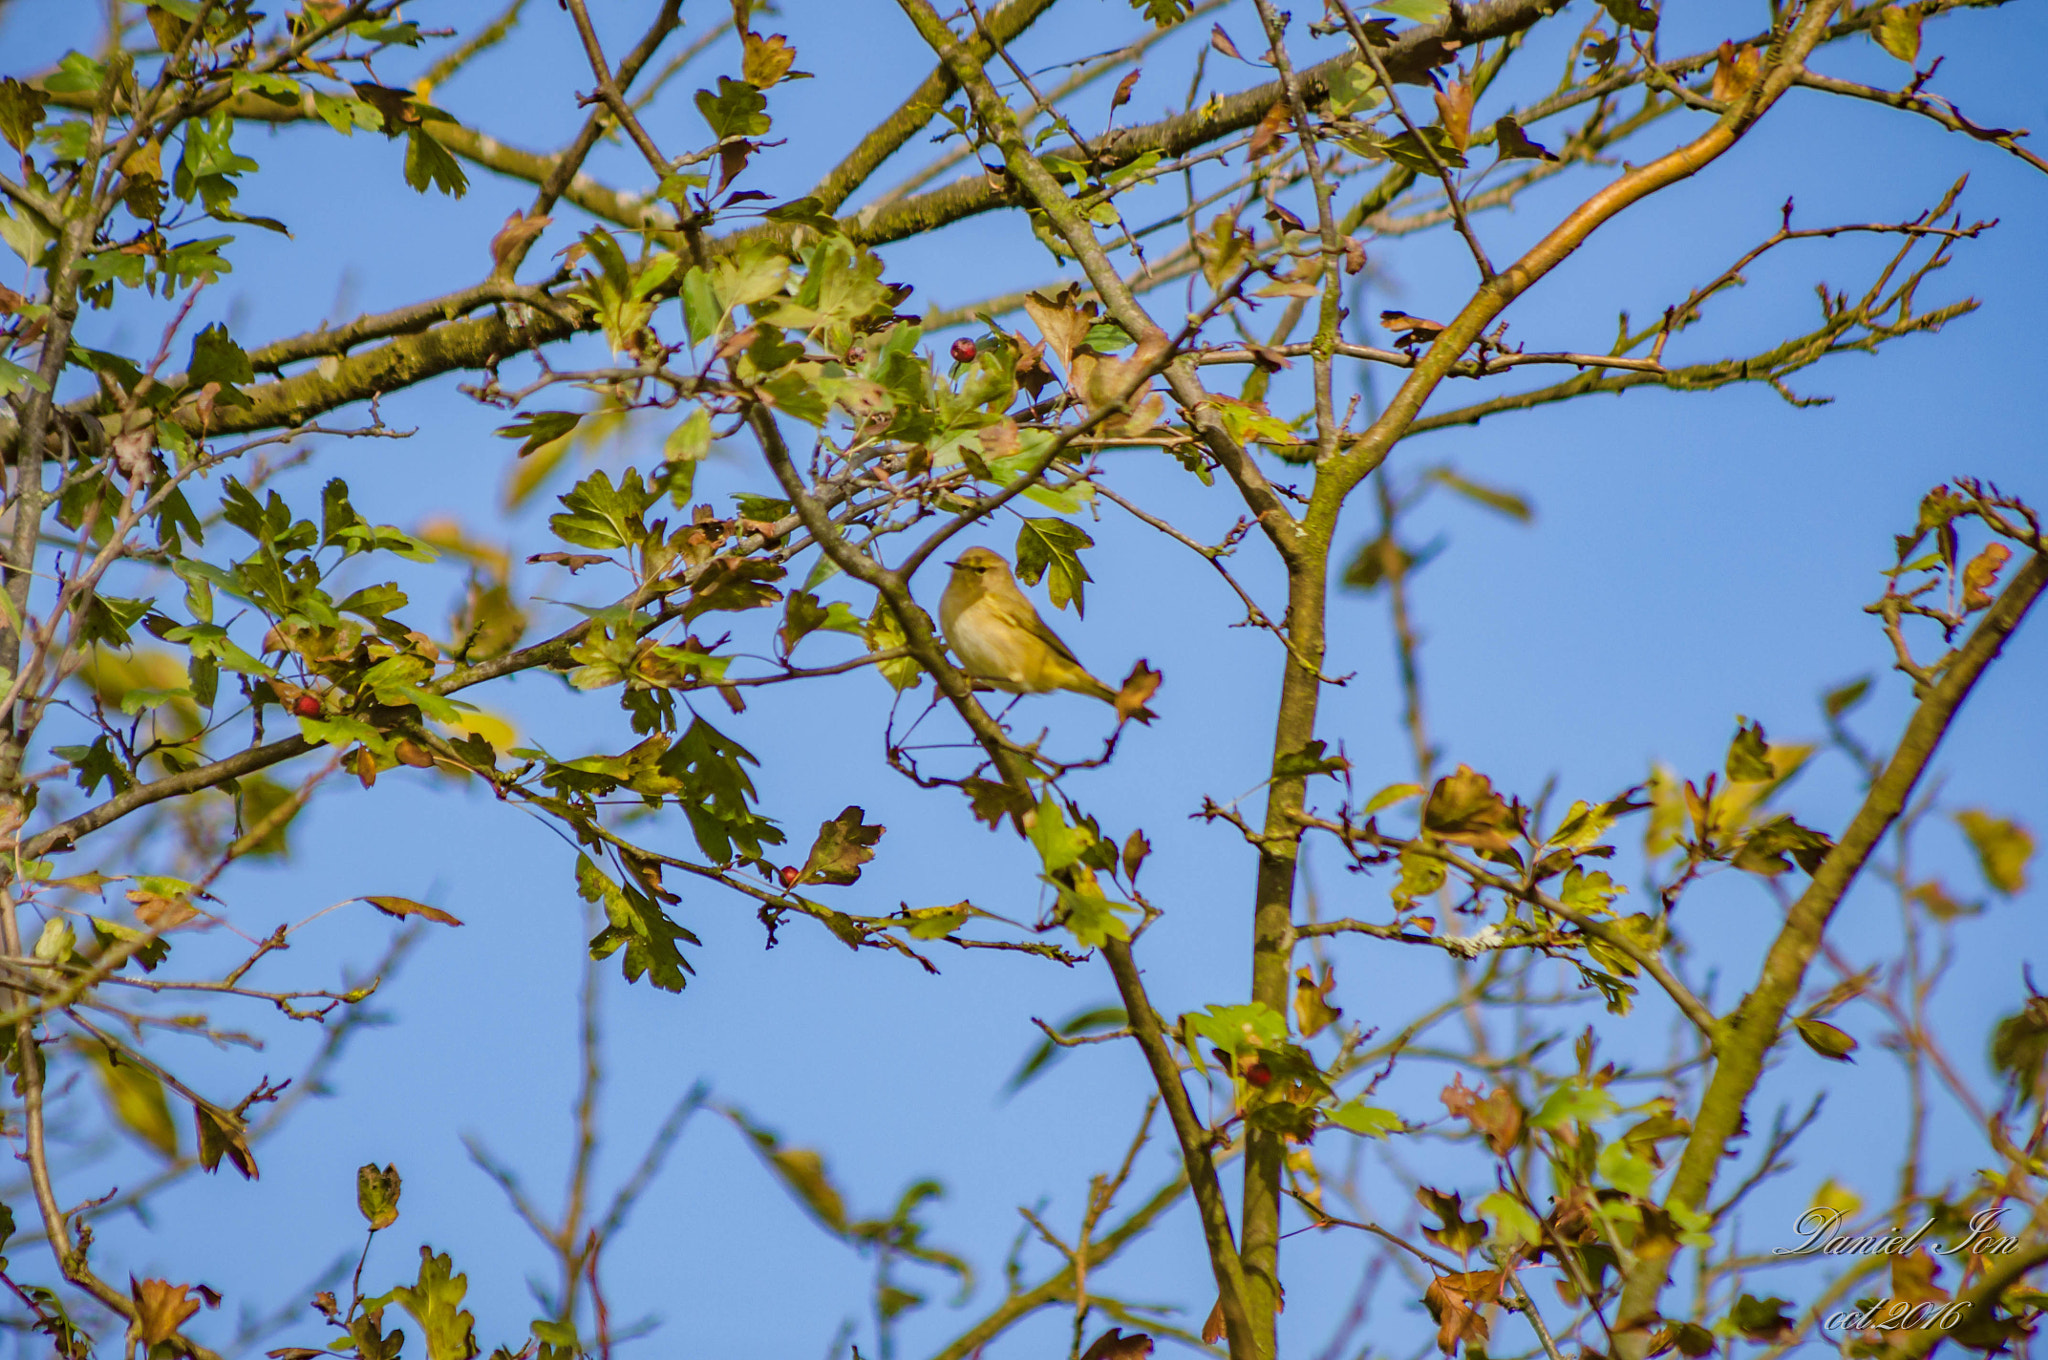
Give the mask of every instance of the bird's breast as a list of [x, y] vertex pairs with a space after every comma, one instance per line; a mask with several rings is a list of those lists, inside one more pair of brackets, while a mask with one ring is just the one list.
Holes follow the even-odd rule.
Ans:
[[959, 609], [946, 625], [947, 636], [968, 673], [1008, 689], [1038, 692], [1051, 688], [1040, 674], [1039, 656], [1045, 645], [1017, 626], [984, 597]]

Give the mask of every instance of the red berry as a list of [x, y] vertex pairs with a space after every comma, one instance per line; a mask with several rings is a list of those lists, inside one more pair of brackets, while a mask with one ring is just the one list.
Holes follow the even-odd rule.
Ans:
[[322, 706], [318, 698], [311, 694], [302, 692], [292, 702], [292, 711], [300, 717], [313, 718], [321, 714]]
[[792, 866], [784, 866], [779, 871], [780, 880], [785, 890], [792, 888], [795, 884], [800, 875], [800, 871]]
[[963, 337], [954, 341], [951, 346], [950, 351], [952, 358], [959, 363], [968, 363], [973, 361], [977, 356], [978, 351], [976, 343], [973, 339]]
[[1245, 1076], [1248, 1083], [1257, 1088], [1264, 1088], [1272, 1082], [1273, 1076], [1269, 1068], [1263, 1062], [1254, 1062], [1245, 1069]]

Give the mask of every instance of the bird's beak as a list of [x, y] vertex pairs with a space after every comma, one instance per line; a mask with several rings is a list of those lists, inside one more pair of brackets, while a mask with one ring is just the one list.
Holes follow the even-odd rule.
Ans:
[[957, 569], [962, 568], [965, 564], [959, 560], [953, 560], [946, 563], [949, 567]]

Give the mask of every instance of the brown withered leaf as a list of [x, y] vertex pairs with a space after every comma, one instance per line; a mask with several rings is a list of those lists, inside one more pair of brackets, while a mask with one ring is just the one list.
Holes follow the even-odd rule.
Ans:
[[1236, 60], [1245, 61], [1239, 50], [1219, 22], [1211, 27], [1210, 44], [1213, 49]]
[[1162, 673], [1152, 669], [1141, 657], [1124, 681], [1113, 701], [1121, 722], [1134, 719], [1147, 725], [1157, 716], [1145, 703], [1155, 694], [1163, 680]]
[[1928, 1250], [1922, 1249], [1907, 1255], [1893, 1255], [1891, 1262], [1892, 1298], [1911, 1305], [1949, 1301], [1950, 1292], [1933, 1282], [1939, 1268]]
[[1255, 160], [1278, 147], [1287, 129], [1290, 116], [1285, 100], [1276, 100], [1268, 109], [1255, 129], [1248, 147], [1248, 158]]
[[393, 754], [400, 763], [413, 768], [432, 768], [435, 762], [433, 756], [425, 749], [408, 738], [401, 738], [394, 744]]
[[1441, 1091], [1440, 1098], [1450, 1116], [1455, 1118], [1467, 1116], [1480, 1094], [1480, 1090], [1464, 1086], [1462, 1073], [1454, 1073], [1453, 1082]]
[[361, 899], [386, 915], [402, 919], [412, 915], [436, 923], [459, 927], [464, 923], [443, 910], [403, 897], [379, 895], [366, 896]]
[[1424, 1303], [1439, 1326], [1437, 1344], [1445, 1354], [1450, 1354], [1462, 1343], [1485, 1344], [1490, 1328], [1483, 1311], [1498, 1299], [1505, 1281], [1504, 1272], [1496, 1270], [1447, 1274], [1433, 1279], [1424, 1296]]
[[194, 1102], [194, 1111], [198, 1134], [200, 1164], [207, 1172], [214, 1172], [224, 1153], [246, 1180], [259, 1179], [259, 1172], [247, 1139], [247, 1125], [242, 1116], [232, 1111], [203, 1102]]
[[1014, 366], [1014, 373], [1018, 385], [1026, 390], [1035, 402], [1044, 387], [1058, 382], [1058, 377], [1044, 361], [1045, 345], [1043, 341], [1025, 346], [1020, 335], [1019, 349]]
[[1151, 844], [1141, 829], [1133, 831], [1126, 840], [1122, 852], [1122, 867], [1126, 880], [1134, 882], [1152, 848]]
[[1964, 593], [1963, 604], [1965, 612], [1975, 612], [1989, 607], [1995, 598], [1991, 591], [1999, 573], [2012, 555], [2011, 550], [2003, 543], [1991, 543], [1966, 564], [1962, 577]]
[[185, 1321], [198, 1312], [201, 1306], [201, 1298], [187, 1297], [192, 1287], [159, 1279], [136, 1280], [131, 1274], [131, 1296], [135, 1305], [134, 1331], [147, 1349], [171, 1341]]
[[1449, 83], [1434, 92], [1434, 98], [1439, 114], [1440, 123], [1452, 144], [1462, 153], [1468, 149], [1470, 141], [1470, 121], [1476, 93], [1467, 81], [1461, 79]]
[[161, 931], [169, 931], [193, 919], [199, 914], [188, 896], [181, 894], [168, 896], [140, 889], [126, 891], [125, 897], [135, 908], [137, 918], [147, 927]]
[[1491, 1150], [1498, 1156], [1504, 1156], [1519, 1143], [1524, 1124], [1524, 1112], [1512, 1091], [1505, 1086], [1496, 1086], [1485, 1098], [1475, 1103], [1464, 1115], [1477, 1133], [1484, 1136]]
[[1519, 829], [1513, 810], [1494, 790], [1489, 778], [1461, 764], [1454, 774], [1439, 780], [1425, 805], [1422, 818], [1423, 829], [1441, 838], [1485, 851], [1505, 851], [1511, 847], [1511, 834]]
[[1028, 293], [1024, 301], [1024, 309], [1039, 330], [1044, 342], [1043, 349], [1048, 350], [1058, 361], [1062, 371], [1072, 376], [1073, 354], [1084, 342], [1094, 318], [1077, 305], [1079, 289], [1076, 284], [1049, 295], [1042, 292]]
[[1341, 1018], [1342, 1009], [1329, 1004], [1329, 996], [1335, 985], [1333, 965], [1324, 964], [1321, 970], [1321, 981], [1317, 981], [1309, 968], [1305, 966], [1297, 970], [1294, 1000], [1294, 1008], [1301, 1033], [1306, 1037], [1312, 1037]]
[[1356, 275], [1365, 268], [1367, 257], [1364, 244], [1356, 238], [1347, 236], [1344, 241], [1344, 251], [1345, 257], [1344, 268], [1346, 275]]
[[1201, 1332], [1201, 1338], [1206, 1344], [1214, 1345], [1224, 1340], [1227, 1332], [1225, 1319], [1220, 1296], [1205, 1322]]
[[0, 283], [0, 315], [10, 315], [16, 313], [28, 302], [22, 294]]
[[612, 561], [609, 557], [597, 554], [585, 554], [561, 552], [548, 552], [533, 555], [527, 558], [527, 562], [535, 564], [557, 564], [566, 566], [573, 575], [585, 567], [602, 564]]
[[1113, 94], [1110, 108], [1114, 110], [1129, 101], [1142, 73], [1142, 68], [1132, 71], [1120, 81]]
[[768, 583], [785, 575], [783, 568], [775, 562], [726, 555], [712, 561], [694, 582], [692, 596], [681, 615], [686, 623], [709, 611], [740, 611], [768, 605], [782, 599], [782, 591]]
[[514, 210], [490, 242], [490, 251], [494, 267], [503, 268], [511, 257], [522, 252], [553, 221], [552, 217], [545, 215], [527, 216], [523, 210]]
[[1380, 316], [1382, 327], [1401, 337], [1403, 343], [1430, 343], [1445, 329], [1444, 323], [1415, 316], [1396, 310], [1383, 310]]
[[744, 138], [735, 138], [720, 146], [720, 177], [715, 192], [722, 192], [745, 167], [757, 144]]
[[1081, 1360], [1141, 1360], [1151, 1354], [1154, 1348], [1153, 1338], [1147, 1334], [1137, 1333], [1125, 1334], [1118, 1328], [1111, 1328], [1095, 1340], [1084, 1354]]
[[1748, 44], [1738, 50], [1732, 42], [1724, 40], [1720, 46], [1717, 64], [1711, 87], [1712, 98], [1725, 104], [1741, 99], [1757, 82], [1761, 74], [1762, 56], [1756, 47]]

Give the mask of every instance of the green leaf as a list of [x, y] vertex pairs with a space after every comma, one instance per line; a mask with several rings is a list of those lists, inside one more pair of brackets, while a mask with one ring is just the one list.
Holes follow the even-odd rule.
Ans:
[[874, 847], [885, 831], [884, 826], [863, 824], [863, 808], [849, 805], [835, 818], [821, 824], [817, 838], [797, 878], [796, 883], [851, 884], [859, 879], [862, 865], [874, 858]]
[[1792, 1306], [1787, 1300], [1775, 1297], [1760, 1299], [1744, 1292], [1729, 1314], [1729, 1323], [1745, 1336], [1761, 1342], [1768, 1342], [1791, 1336], [1798, 1326], [1787, 1312]]
[[[46, 385], [38, 373], [0, 356], [0, 400], [8, 397], [26, 386], [38, 391], [47, 391]], [[0, 210], [0, 216], [4, 216], [4, 210]]]
[[1130, 0], [1131, 7], [1141, 13], [1157, 27], [1163, 29], [1182, 22], [1192, 10], [1193, 0]]
[[753, 137], [770, 131], [771, 121], [765, 111], [766, 101], [760, 90], [744, 82], [721, 76], [717, 93], [706, 90], [696, 91], [695, 103], [716, 138], [721, 141], [731, 137]]
[[[1069, 1038], [1123, 1028], [1128, 1022], [1128, 1014], [1119, 1006], [1085, 1008], [1072, 1014], [1053, 1028], [1062, 1037]], [[1067, 1051], [1048, 1037], [1034, 1048], [1003, 1088], [1006, 1094], [1013, 1093], [1045, 1071]]]
[[2011, 819], [1995, 817], [1980, 809], [1966, 809], [1956, 814], [1956, 819], [1976, 854], [1981, 872], [1989, 885], [2002, 895], [2013, 896], [2024, 890], [2027, 884], [2027, 869], [2035, 847], [2034, 837], [2027, 829]]
[[1877, 12], [1870, 30], [1872, 37], [1887, 53], [1910, 65], [1916, 64], [1921, 42], [1922, 13], [1904, 5], [1889, 5]]
[[750, 752], [699, 717], [659, 761], [661, 773], [680, 782], [683, 792], [677, 796], [690, 820], [699, 846], [714, 863], [731, 862], [736, 848], [747, 859], [759, 859], [764, 845], [780, 844], [785, 839], [780, 829], [754, 812], [750, 804], [756, 792], [741, 763], [758, 764]]
[[1796, 1033], [1814, 1052], [1833, 1061], [1848, 1062], [1853, 1061], [1852, 1055], [1857, 1046], [1857, 1041], [1844, 1031], [1824, 1021], [1801, 1016], [1793, 1021]]
[[214, 381], [226, 386], [253, 382], [255, 374], [247, 355], [230, 337], [224, 325], [216, 323], [201, 330], [193, 339], [186, 377], [192, 387], [199, 387]]
[[1129, 940], [1129, 927], [1118, 913], [1128, 913], [1134, 910], [1129, 904], [1111, 900], [1102, 893], [1093, 871], [1079, 867], [1068, 876], [1069, 881], [1057, 881], [1061, 922], [1083, 947], [1099, 948], [1109, 939]]
[[[905, 646], [907, 639], [893, 611], [878, 597], [875, 607], [866, 623], [865, 642], [872, 653]], [[915, 659], [907, 656], [877, 663], [875, 669], [891, 687], [898, 692], [917, 687], [921, 682], [923, 669]]]
[[1500, 160], [1517, 159], [1533, 159], [1555, 162], [1560, 158], [1553, 152], [1528, 137], [1520, 124], [1512, 116], [1502, 116], [1495, 121], [1496, 144]]
[[1658, 25], [1658, 13], [1640, 0], [1598, 0], [1601, 5], [1616, 23], [1647, 32], [1654, 32]]
[[407, 184], [423, 194], [431, 187], [459, 200], [466, 194], [468, 186], [467, 176], [453, 155], [423, 128], [417, 127], [408, 131], [408, 146], [405, 164], [405, 177]]
[[752, 1123], [739, 1109], [727, 1108], [724, 1112], [747, 1136], [756, 1152], [789, 1193], [824, 1227], [835, 1235], [844, 1236], [850, 1227], [844, 1196], [828, 1175], [822, 1155], [811, 1149], [785, 1147], [776, 1133]]
[[19, 153], [26, 153], [36, 128], [44, 119], [46, 103], [43, 92], [17, 79], [10, 77], [0, 82], [0, 135]]
[[1734, 867], [1745, 871], [1773, 876], [1786, 871], [1790, 867], [1785, 857], [1788, 853], [1808, 875], [1816, 872], [1833, 847], [1833, 841], [1824, 834], [1801, 825], [1789, 815], [1780, 815], [1764, 823], [1745, 837], [1733, 860]]
[[477, 1353], [473, 1314], [460, 1308], [467, 1290], [466, 1275], [454, 1274], [450, 1255], [433, 1253], [429, 1246], [420, 1246], [421, 1265], [417, 1281], [413, 1286], [400, 1286], [390, 1291], [390, 1298], [399, 1303], [421, 1326], [425, 1335], [428, 1360], [468, 1360]]
[[1382, 1140], [1392, 1133], [1404, 1132], [1405, 1122], [1392, 1111], [1365, 1105], [1362, 1101], [1354, 1099], [1323, 1111], [1324, 1120], [1328, 1123], [1366, 1137]]
[[1823, 697], [1823, 708], [1829, 719], [1837, 719], [1862, 703], [1870, 691], [1873, 679], [1866, 675], [1825, 693]]
[[559, 498], [567, 513], [551, 516], [549, 524], [558, 537], [578, 546], [609, 550], [638, 545], [647, 536], [642, 514], [659, 494], [643, 482], [637, 469], [628, 467], [615, 487], [606, 471], [597, 471]]
[[669, 918], [655, 902], [633, 887], [617, 884], [585, 855], [578, 855], [576, 870], [579, 897], [602, 906], [609, 922], [589, 943], [590, 957], [601, 960], [623, 949], [622, 973], [628, 983], [646, 976], [657, 989], [674, 992], [683, 991], [692, 968], [678, 947], [678, 941], [697, 946], [702, 941]]
[[1309, 777], [1325, 774], [1335, 775], [1348, 771], [1351, 767], [1347, 758], [1341, 754], [1325, 755], [1325, 742], [1316, 738], [1300, 749], [1281, 755], [1275, 762], [1272, 777], [1276, 779], [1300, 776]]
[[380, 1168], [373, 1164], [367, 1164], [359, 1168], [357, 1179], [357, 1193], [358, 1207], [373, 1233], [396, 1223], [399, 1215], [398, 1207], [402, 1186], [401, 1177], [393, 1164]]
[[123, 1051], [95, 1043], [83, 1045], [94, 1063], [106, 1102], [119, 1122], [166, 1160], [177, 1158], [179, 1146], [178, 1135], [161, 1080], [152, 1072], [129, 1059]]
[[1060, 805], [1049, 788], [1042, 795], [1030, 827], [1030, 839], [1040, 855], [1046, 874], [1055, 875], [1079, 862], [1092, 840], [1085, 827], [1071, 827], [1067, 824]]
[[86, 93], [99, 90], [105, 81], [106, 71], [100, 63], [81, 53], [73, 51], [65, 54], [52, 74], [43, 80], [42, 85], [51, 93]]
[[1200, 1013], [1191, 1013], [1184, 1021], [1193, 1031], [1234, 1056], [1262, 1049], [1271, 1049], [1285, 1043], [1288, 1029], [1284, 1016], [1262, 1003], [1254, 1002], [1232, 1006], [1211, 1005]]
[[1425, 475], [1430, 480], [1473, 502], [1519, 522], [1528, 523], [1533, 517], [1533, 511], [1526, 498], [1475, 482], [1446, 467], [1437, 467], [1429, 470]]
[[1730, 744], [1725, 767], [1728, 778], [1734, 782], [1771, 782], [1776, 776], [1761, 723], [1742, 723]]
[[1375, 107], [1384, 97], [1379, 88], [1377, 77], [1367, 65], [1361, 62], [1353, 62], [1332, 72], [1328, 83], [1330, 106], [1333, 114], [1347, 115], [1362, 107]]
[[496, 429], [495, 433], [501, 437], [521, 440], [516, 456], [522, 458], [545, 446], [565, 437], [573, 431], [584, 417], [582, 413], [554, 411], [544, 411], [533, 413], [522, 413], [512, 422]]
[[1063, 519], [1049, 518], [1025, 518], [1020, 526], [1016, 546], [1017, 576], [1027, 584], [1035, 585], [1050, 572], [1048, 591], [1054, 606], [1064, 608], [1071, 599], [1077, 615], [1084, 614], [1084, 585], [1092, 579], [1078, 557], [1078, 550], [1094, 546], [1092, 538], [1080, 526]]
[[1533, 1127], [1555, 1131], [1571, 1123], [1598, 1123], [1619, 1113], [1620, 1105], [1602, 1088], [1572, 1081], [1555, 1089], [1529, 1121]]
[[1448, 12], [1448, 0], [1375, 0], [1371, 8], [1420, 23], [1429, 22], [1442, 17]]
[[1528, 1246], [1542, 1242], [1543, 1233], [1540, 1221], [1521, 1201], [1505, 1191], [1495, 1190], [1475, 1205], [1475, 1211], [1495, 1223], [1494, 1239], [1504, 1244]]

